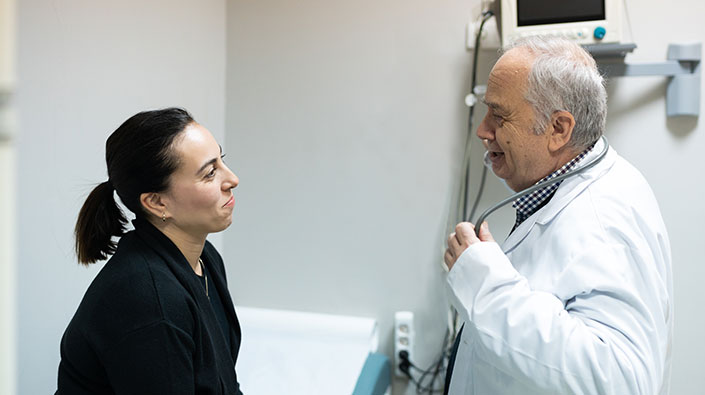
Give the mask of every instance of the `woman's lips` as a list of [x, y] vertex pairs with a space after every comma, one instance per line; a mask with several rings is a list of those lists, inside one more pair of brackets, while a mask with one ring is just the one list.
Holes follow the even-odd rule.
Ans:
[[234, 196], [231, 196], [229, 200], [222, 206], [225, 207], [230, 207], [234, 206], [235, 201], [234, 200]]

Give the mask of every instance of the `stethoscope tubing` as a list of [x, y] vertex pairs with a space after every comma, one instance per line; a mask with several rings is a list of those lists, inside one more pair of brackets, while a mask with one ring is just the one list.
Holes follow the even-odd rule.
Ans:
[[[478, 237], [481, 225], [489, 215], [500, 208], [522, 196], [529, 194], [548, 185], [553, 184], [571, 176], [579, 174], [589, 169], [594, 166], [605, 157], [609, 149], [609, 145], [606, 137], [604, 135], [600, 137], [604, 141], [604, 146], [599, 155], [583, 166], [551, 179], [543, 181], [511, 195], [485, 210], [479, 217], [475, 224], [475, 232]], [[471, 220], [469, 217], [468, 222]]]

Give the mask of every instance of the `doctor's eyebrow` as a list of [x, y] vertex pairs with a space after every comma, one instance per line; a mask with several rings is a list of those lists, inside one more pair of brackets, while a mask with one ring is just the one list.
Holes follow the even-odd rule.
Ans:
[[494, 111], [497, 112], [504, 114], [508, 114], [510, 112], [509, 111], [499, 104], [493, 102], [489, 102], [483, 97], [481, 100], [481, 102]]

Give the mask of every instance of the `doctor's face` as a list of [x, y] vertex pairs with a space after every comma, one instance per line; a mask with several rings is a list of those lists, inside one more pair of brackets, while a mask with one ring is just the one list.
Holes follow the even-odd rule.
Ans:
[[488, 151], [494, 173], [505, 181], [509, 187], [516, 191], [529, 187], [551, 172], [551, 168], [547, 161], [548, 147], [547, 132], [537, 136], [534, 131], [535, 118], [532, 107], [525, 98], [528, 76], [532, 60], [531, 55], [522, 49], [512, 49], [502, 56], [490, 72], [484, 103], [489, 107], [487, 113], [478, 128], [477, 135], [483, 140]]

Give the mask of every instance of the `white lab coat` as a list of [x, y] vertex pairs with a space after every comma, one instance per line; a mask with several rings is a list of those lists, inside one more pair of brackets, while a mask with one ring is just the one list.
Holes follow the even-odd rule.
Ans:
[[[643, 176], [611, 148], [606, 157], [594, 167], [563, 182], [549, 203], [521, 224], [500, 247], [495, 243], [478, 243], [465, 250], [447, 276], [450, 299], [465, 322], [448, 394], [667, 394], [669, 390], [673, 317], [671, 255], [668, 237], [654, 196]], [[583, 164], [601, 152], [604, 143], [600, 140]]]

